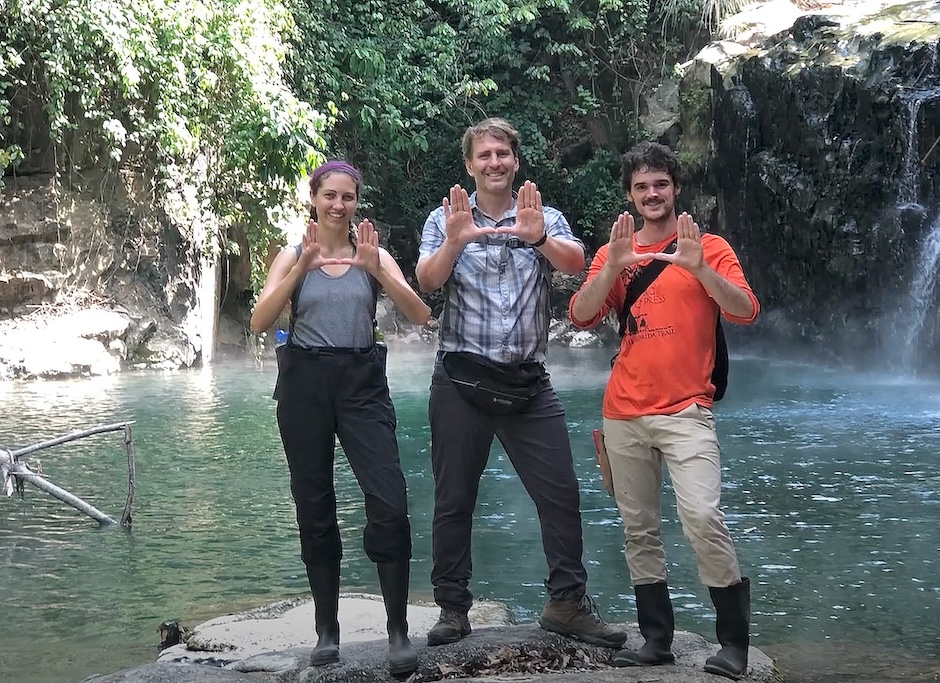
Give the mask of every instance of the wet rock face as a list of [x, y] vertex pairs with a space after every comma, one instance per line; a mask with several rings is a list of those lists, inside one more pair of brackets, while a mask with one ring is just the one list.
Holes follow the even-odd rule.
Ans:
[[[91, 170], [69, 176], [67, 184], [46, 173], [6, 178], [0, 190], [0, 379], [65, 377], [115, 372], [126, 366], [171, 369], [191, 366], [204, 357], [213, 339], [202, 330], [213, 320], [214, 310], [203, 304], [205, 283], [214, 287], [215, 272], [206, 267], [205, 236], [218, 228], [212, 216], [196, 213], [197, 203], [182, 191], [168, 190], [156, 198], [143, 176], [127, 171]], [[74, 316], [82, 312], [121, 317], [119, 329], [109, 322], [75, 323]]]
[[803, 330], [851, 330], [850, 339], [862, 346], [883, 337], [881, 324], [887, 309], [899, 307], [907, 295], [921, 247], [940, 213], [940, 111], [940, 10], [934, 2], [914, 2], [869, 15], [803, 15], [788, 30], [746, 54], [726, 60], [710, 71], [710, 83], [697, 83], [711, 90], [712, 150], [704, 183], [717, 200], [711, 228], [726, 236], [739, 252], [750, 282], [767, 310], [782, 311], [804, 322]]

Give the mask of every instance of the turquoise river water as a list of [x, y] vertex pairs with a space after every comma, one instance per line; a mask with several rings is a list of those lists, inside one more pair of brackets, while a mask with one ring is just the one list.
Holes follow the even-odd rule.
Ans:
[[[0, 680], [21, 683], [70, 683], [156, 658], [159, 623], [171, 618], [188, 624], [306, 592], [285, 466], [274, 419], [274, 365], [245, 361], [168, 374], [130, 374], [72, 381], [0, 384], [0, 447], [14, 449], [89, 426], [133, 419], [138, 485], [132, 532], [103, 528], [42, 492], [27, 488], [25, 500], [0, 498]], [[729, 395], [716, 409], [723, 446], [724, 501], [742, 564], [753, 583], [753, 643], [775, 657], [791, 681], [938, 681], [940, 670], [940, 381], [889, 376], [765, 358], [734, 358]], [[608, 620], [632, 621], [632, 594], [622, 556], [623, 536], [616, 507], [599, 485], [589, 432], [599, 424], [599, 404], [608, 368], [607, 351], [552, 349], [550, 369], [567, 411], [581, 488], [588, 584]], [[506, 601], [520, 622], [535, 619], [544, 601], [544, 567], [534, 509], [498, 446], [484, 475], [474, 537], [474, 592], [481, 598]], [[427, 390], [433, 354], [391, 349], [389, 379], [398, 415], [401, 456], [407, 477], [415, 543], [412, 597], [428, 600], [432, 483], [428, 465]], [[121, 436], [115, 432], [41, 451], [25, 458], [53, 481], [117, 518], [122, 511], [126, 471]], [[678, 627], [714, 637], [711, 607], [667, 496], [665, 534]], [[361, 495], [342, 457], [335, 475], [346, 551], [343, 590], [378, 592], [376, 576], [361, 548]]]

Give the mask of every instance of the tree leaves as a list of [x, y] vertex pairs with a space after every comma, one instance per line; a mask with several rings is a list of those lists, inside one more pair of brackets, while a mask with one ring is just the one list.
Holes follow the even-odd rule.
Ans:
[[[284, 82], [282, 70], [287, 47], [285, 37], [293, 28], [292, 18], [281, 0], [54, 0], [10, 0], [0, 25], [0, 122], [7, 131], [15, 122], [9, 113], [15, 101], [41, 102], [53, 142], [64, 143], [68, 134], [85, 150], [101, 149], [116, 163], [141, 163], [164, 174], [171, 173], [205, 192], [214, 210], [226, 220], [246, 222], [260, 254], [278, 234], [267, 219], [269, 209], [282, 203], [295, 180], [321, 158], [328, 118], [297, 97]], [[17, 145], [0, 145], [0, 173], [23, 156]], [[43, 127], [40, 121], [16, 121], [21, 126]], [[213, 160], [208, 164], [194, 162], [200, 158]], [[19, 131], [9, 130], [15, 140]]]

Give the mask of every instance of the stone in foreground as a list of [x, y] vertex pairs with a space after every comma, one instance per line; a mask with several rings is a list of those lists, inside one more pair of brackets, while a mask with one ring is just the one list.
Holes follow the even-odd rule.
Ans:
[[[418, 672], [407, 679], [408, 683], [455, 679], [474, 682], [519, 680], [558, 683], [612, 683], [656, 681], [662, 683], [722, 683], [725, 679], [705, 673], [703, 667], [706, 658], [717, 651], [717, 646], [694, 634], [677, 632], [673, 648], [676, 664], [652, 668], [614, 669], [610, 663], [616, 650], [588, 645], [547, 632], [534, 624], [521, 625], [476, 628], [470, 636], [456, 643], [429, 648], [420, 640], [416, 643], [420, 660]], [[396, 681], [387, 671], [387, 642], [383, 639], [350, 643], [342, 646], [339, 664], [313, 668], [309, 664], [312, 646], [256, 655], [231, 663], [220, 669], [203, 665], [158, 663], [114, 674], [87, 679], [89, 683], [220, 683], [247, 681], [289, 683], [371, 683]], [[751, 646], [749, 675], [741, 680], [765, 683], [780, 683], [782, 679], [773, 662], [758, 649]], [[636, 627], [630, 626], [627, 647], [639, 647], [642, 639]]]

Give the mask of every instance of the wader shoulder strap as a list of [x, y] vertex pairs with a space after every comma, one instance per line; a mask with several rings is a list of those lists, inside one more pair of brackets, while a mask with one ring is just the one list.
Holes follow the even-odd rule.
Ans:
[[[307, 273], [305, 273], [293, 291], [290, 298], [290, 311], [288, 335], [286, 342], [287, 346], [291, 344], [294, 336], [294, 327], [297, 311], [297, 304]], [[295, 256], [299, 261], [302, 251], [302, 243], [298, 243], [295, 248]]]

